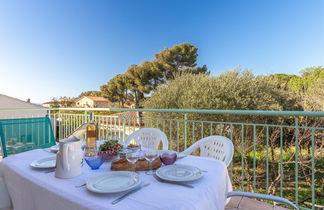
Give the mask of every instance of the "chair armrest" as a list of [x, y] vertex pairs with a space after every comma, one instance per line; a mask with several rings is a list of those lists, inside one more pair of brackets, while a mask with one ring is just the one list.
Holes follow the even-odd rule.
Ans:
[[195, 143], [182, 152], [181, 153], [186, 155], [190, 155], [191, 154], [196, 150], [199, 148], [200, 144], [200, 142], [197, 142]]
[[284, 198], [275, 196], [262, 194], [256, 193], [247, 192], [239, 191], [231, 191], [233, 192], [229, 192], [227, 195], [228, 198], [234, 196], [240, 196], [252, 198], [261, 199], [265, 200], [278, 202], [284, 204], [285, 204], [292, 207], [296, 210], [299, 210], [299, 208], [294, 204], [288, 200]]

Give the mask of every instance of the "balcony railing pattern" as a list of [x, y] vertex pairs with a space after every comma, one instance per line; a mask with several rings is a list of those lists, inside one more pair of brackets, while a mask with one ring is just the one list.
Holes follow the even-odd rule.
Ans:
[[[145, 127], [159, 128], [168, 136], [170, 150], [182, 151], [201, 138], [212, 135], [222, 135], [231, 139], [235, 147], [235, 153], [232, 164], [228, 168], [234, 187], [240, 190], [258, 192], [280, 196], [292, 200], [302, 208], [310, 207], [315, 210], [315, 205], [324, 205], [323, 191], [324, 175], [324, 156], [323, 152], [324, 134], [324, 112], [260, 111], [214, 110], [183, 110], [161, 109], [83, 108], [62, 108], [58, 109], [48, 109], [48, 113], [52, 120], [54, 132], [58, 140], [66, 137], [82, 124], [89, 121], [89, 112], [96, 112], [95, 119], [99, 126], [99, 139], [106, 139], [118, 138], [123, 139], [135, 130]], [[310, 202], [311, 206], [304, 205]]]

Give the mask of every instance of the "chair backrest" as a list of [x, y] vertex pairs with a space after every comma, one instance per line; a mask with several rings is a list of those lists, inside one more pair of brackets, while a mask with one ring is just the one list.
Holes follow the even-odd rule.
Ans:
[[55, 139], [51, 123], [50, 118], [46, 117], [39, 117], [35, 118], [31, 118], [9, 119], [0, 119], [0, 135], [2, 151], [4, 157], [10, 154], [14, 154], [34, 149], [40, 148], [44, 148], [52, 146], [55, 144]]
[[183, 152], [183, 153], [188, 155], [190, 154], [199, 148], [200, 148], [200, 156], [203, 157], [208, 157], [216, 159], [222, 161], [228, 166], [231, 162], [233, 155], [234, 151], [234, 147], [232, 141], [226, 137], [222, 136], [210, 136], [202, 139], [196, 142]]
[[136, 144], [140, 144], [143, 147], [153, 149], [157, 149], [161, 141], [162, 143], [162, 148], [163, 150], [167, 150], [168, 148], [168, 141], [167, 137], [161, 130], [154, 128], [143, 128], [136, 131], [131, 134], [125, 139], [125, 143], [126, 145], [130, 144], [133, 139], [136, 143]]

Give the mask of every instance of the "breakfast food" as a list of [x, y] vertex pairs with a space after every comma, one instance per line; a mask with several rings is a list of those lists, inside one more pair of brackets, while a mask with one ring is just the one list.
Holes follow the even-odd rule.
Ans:
[[105, 160], [110, 160], [117, 156], [118, 152], [124, 147], [122, 145], [118, 143], [118, 140], [111, 140], [107, 141], [101, 145], [100, 144], [99, 150], [99, 154], [103, 157], [107, 159]]
[[121, 148], [122, 150], [122, 145], [118, 143], [118, 140], [111, 140], [107, 141], [101, 145], [100, 144], [99, 150], [102, 151], [109, 151], [113, 153], [114, 153], [118, 154], [117, 153]]
[[128, 145], [127, 148], [127, 149], [132, 151], [136, 151], [140, 150], [141, 146], [142, 145], [138, 145], [136, 144], [132, 143]]
[[[113, 160], [111, 167], [111, 170], [116, 171], [122, 171], [133, 170], [134, 168], [134, 166], [124, 158], [120, 158], [120, 159]], [[150, 165], [148, 161], [144, 159], [139, 159], [136, 163], [136, 171], [144, 171], [150, 169]], [[158, 158], [156, 158], [152, 163], [152, 169], [155, 169], [160, 167], [162, 163], [160, 159]]]
[[128, 148], [132, 148], [139, 147], [139, 145], [134, 144], [130, 144], [129, 143]]

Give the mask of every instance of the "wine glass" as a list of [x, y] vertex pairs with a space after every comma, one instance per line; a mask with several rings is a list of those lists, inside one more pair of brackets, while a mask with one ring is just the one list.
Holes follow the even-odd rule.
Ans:
[[132, 163], [134, 173], [136, 170], [136, 163], [139, 158], [138, 153], [137, 151], [127, 150], [126, 155], [126, 159], [131, 163]]
[[156, 150], [150, 149], [146, 149], [145, 152], [145, 158], [148, 162], [149, 161], [150, 170], [145, 173], [148, 175], [153, 175], [155, 173], [152, 169], [152, 163], [158, 156], [158, 154]]
[[164, 165], [171, 165], [176, 161], [177, 157], [177, 153], [173, 151], [168, 151], [164, 152], [164, 153], [160, 155], [160, 159]]

